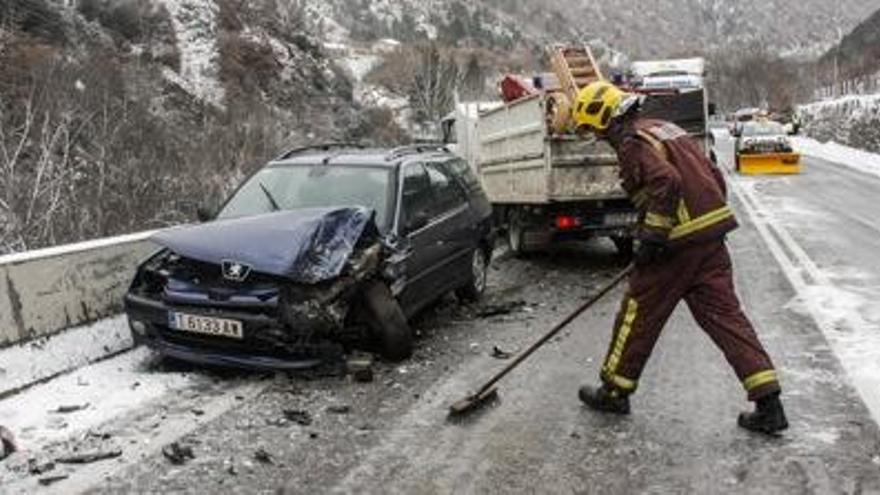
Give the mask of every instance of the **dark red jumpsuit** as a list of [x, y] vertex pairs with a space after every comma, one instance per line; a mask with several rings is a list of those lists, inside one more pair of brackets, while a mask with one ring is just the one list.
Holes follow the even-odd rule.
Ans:
[[679, 302], [684, 299], [697, 322], [721, 350], [741, 381], [751, 401], [780, 390], [774, 366], [741, 308], [734, 289], [731, 262], [724, 240], [726, 234], [737, 227], [736, 218], [726, 202], [726, 187], [720, 170], [706, 158], [698, 143], [683, 130], [673, 124], [657, 120], [636, 118], [628, 123], [618, 151], [622, 185], [644, 216], [638, 236], [667, 242], [668, 253], [657, 262], [637, 266], [629, 281], [629, 287], [616, 321], [611, 342], [601, 373], [603, 382], [624, 393], [634, 392], [640, 376], [664, 325]]

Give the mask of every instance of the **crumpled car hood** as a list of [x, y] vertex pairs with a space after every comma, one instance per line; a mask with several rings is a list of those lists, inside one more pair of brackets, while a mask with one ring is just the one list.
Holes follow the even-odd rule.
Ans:
[[203, 262], [221, 264], [228, 262], [246, 265], [253, 271], [287, 278], [297, 283], [312, 284], [338, 277], [362, 236], [375, 234], [374, 211], [361, 207], [338, 207], [276, 212], [255, 216], [215, 221], [203, 224], [169, 229], [153, 235], [150, 239], [182, 256]]

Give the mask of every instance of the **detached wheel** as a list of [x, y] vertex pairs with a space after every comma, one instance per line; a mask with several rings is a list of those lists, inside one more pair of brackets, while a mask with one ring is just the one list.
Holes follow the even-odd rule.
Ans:
[[485, 291], [488, 273], [488, 258], [484, 251], [479, 247], [474, 249], [471, 255], [470, 271], [467, 284], [461, 287], [455, 291], [456, 296], [461, 300], [473, 302], [479, 300]]
[[364, 299], [369, 325], [378, 344], [380, 353], [383, 357], [391, 361], [399, 361], [409, 358], [413, 351], [413, 335], [399, 304], [385, 284], [376, 281], [365, 288], [364, 293]]

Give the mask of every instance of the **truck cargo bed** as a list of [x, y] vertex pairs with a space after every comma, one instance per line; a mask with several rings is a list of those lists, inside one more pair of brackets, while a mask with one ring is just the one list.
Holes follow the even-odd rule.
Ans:
[[546, 95], [537, 93], [480, 115], [477, 130], [479, 146], [479, 160], [477, 165], [490, 201], [501, 204], [535, 204], [623, 198], [625, 194], [619, 185], [617, 157], [607, 144], [593, 140], [589, 141], [572, 136], [553, 136], [548, 133], [545, 118]]

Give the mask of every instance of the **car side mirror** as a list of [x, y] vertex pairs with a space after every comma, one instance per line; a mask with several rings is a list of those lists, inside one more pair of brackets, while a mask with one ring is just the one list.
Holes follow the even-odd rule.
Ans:
[[426, 226], [429, 222], [429, 218], [426, 212], [420, 211], [408, 219], [405, 226], [405, 230], [407, 234], [411, 233], [420, 229]]
[[196, 210], [196, 216], [198, 221], [204, 223], [213, 220], [215, 213], [212, 208], [211, 208], [206, 205], [199, 205]]

